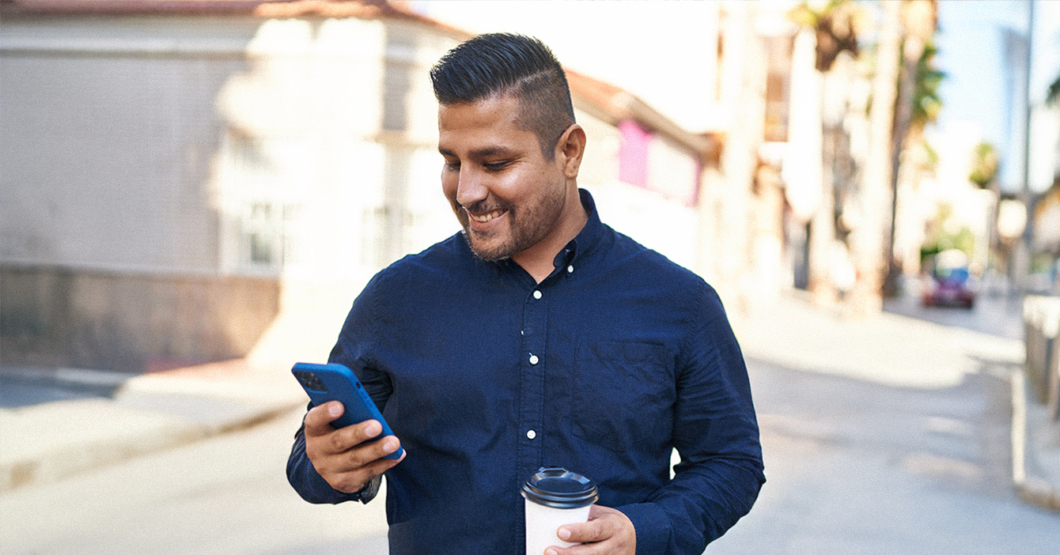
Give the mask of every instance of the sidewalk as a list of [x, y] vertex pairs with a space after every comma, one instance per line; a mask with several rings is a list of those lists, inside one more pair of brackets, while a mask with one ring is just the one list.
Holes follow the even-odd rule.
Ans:
[[327, 355], [344, 319], [353, 295], [349, 283], [323, 284], [314, 281], [314, 287], [293, 287], [283, 293], [282, 311], [247, 358], [138, 375], [71, 369], [32, 369], [0, 368], [2, 374], [21, 373], [20, 381], [42, 381], [102, 393], [96, 397], [57, 401], [11, 409], [0, 409], [0, 493], [21, 486], [54, 480], [141, 455], [245, 428], [305, 405], [309, 400], [289, 371], [295, 361], [318, 361]]
[[52, 384], [113, 390], [113, 395], [50, 402], [0, 410], [0, 492], [27, 485], [50, 481], [154, 451], [168, 448], [254, 425], [305, 403], [307, 398], [291, 377], [280, 369], [254, 368], [241, 359], [149, 374], [134, 375], [71, 369], [2, 369], [6, 376], [27, 382], [48, 382]]
[[[286, 368], [257, 366], [243, 359], [136, 376], [73, 370], [51, 370], [51, 379], [86, 381], [115, 390], [111, 397], [58, 401], [14, 409], [0, 409], [0, 491], [61, 478], [124, 459], [250, 426], [302, 405], [307, 401]], [[888, 314], [861, 320], [846, 318], [836, 312], [815, 308], [799, 298], [785, 296], [742, 315], [729, 312], [746, 357], [792, 369], [833, 374], [897, 386], [930, 388], [956, 386], [967, 373], [988, 372], [1013, 383], [1013, 483], [1023, 499], [1043, 507], [1060, 510], [1060, 424], [1050, 421], [1044, 407], [1028, 398], [1021, 369], [1024, 355], [1022, 342]]]

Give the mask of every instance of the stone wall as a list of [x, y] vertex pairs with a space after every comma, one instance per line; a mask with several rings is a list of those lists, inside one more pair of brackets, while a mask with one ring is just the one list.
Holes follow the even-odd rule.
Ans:
[[163, 276], [135, 275], [64, 268], [0, 266], [0, 302], [4, 303], [0, 319], [0, 362], [7, 366], [32, 365], [89, 368], [136, 372], [246, 356], [280, 311], [280, 282], [276, 279], [229, 276]]

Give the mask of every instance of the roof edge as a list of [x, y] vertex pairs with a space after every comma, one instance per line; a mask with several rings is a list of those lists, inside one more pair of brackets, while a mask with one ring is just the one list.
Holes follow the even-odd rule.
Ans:
[[311, 16], [332, 17], [353, 17], [361, 19], [376, 19], [386, 17], [418, 21], [442, 28], [446, 26], [412, 11], [404, 2], [389, 2], [385, 0], [87, 0], [0, 0], [0, 11], [6, 16], [121, 15], [243, 15], [266, 18]]
[[633, 120], [642, 125], [670, 138], [689, 150], [696, 153], [704, 160], [711, 160], [717, 158], [722, 138], [716, 134], [695, 134], [687, 130], [636, 96], [622, 88], [565, 68], [572, 95], [581, 99], [592, 108], [593, 115], [615, 125], [623, 121]]

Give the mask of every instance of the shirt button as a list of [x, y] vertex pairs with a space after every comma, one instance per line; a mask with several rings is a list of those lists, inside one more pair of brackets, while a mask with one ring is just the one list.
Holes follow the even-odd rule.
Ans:
[[568, 274], [573, 273], [574, 269], [573, 265], [569, 265], [566, 270]]
[[536, 433], [534, 430], [531, 430], [527, 431], [526, 435], [528, 439], [532, 440], [536, 438]]
[[529, 358], [529, 361], [531, 365], [537, 365], [539, 361], [539, 357], [535, 355], [531, 354]]
[[540, 290], [535, 290], [533, 293], [533, 297], [536, 299], [540, 299], [542, 298], [542, 294]]

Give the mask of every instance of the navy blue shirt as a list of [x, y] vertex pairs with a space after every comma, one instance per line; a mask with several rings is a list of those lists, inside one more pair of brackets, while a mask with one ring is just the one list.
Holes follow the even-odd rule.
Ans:
[[[365, 385], [409, 455], [386, 474], [390, 551], [392, 555], [435, 553], [523, 554], [524, 550], [522, 483], [543, 465], [561, 466], [594, 479], [600, 488], [599, 504], [622, 510], [636, 526], [638, 553], [698, 554], [750, 510], [764, 481], [759, 434], [743, 357], [715, 291], [698, 276], [601, 223], [589, 193], [580, 192], [589, 216], [587, 225], [556, 259], [554, 272], [539, 284], [512, 261], [488, 262], [475, 257], [461, 234], [399, 261], [377, 274], [356, 299], [329, 359], [352, 368]], [[335, 503], [362, 498], [334, 490], [318, 475], [305, 454], [304, 435], [298, 432], [288, 465], [288, 480], [308, 502]], [[670, 480], [671, 449], [676, 447], [682, 459]]]

